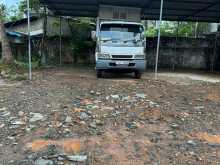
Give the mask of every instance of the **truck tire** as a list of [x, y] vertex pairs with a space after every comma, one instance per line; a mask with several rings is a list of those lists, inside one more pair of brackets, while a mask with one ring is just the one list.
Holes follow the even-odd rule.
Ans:
[[135, 71], [135, 78], [137, 79], [141, 79], [142, 74], [141, 73], [140, 71]]
[[97, 70], [96, 73], [97, 78], [102, 78], [102, 70]]

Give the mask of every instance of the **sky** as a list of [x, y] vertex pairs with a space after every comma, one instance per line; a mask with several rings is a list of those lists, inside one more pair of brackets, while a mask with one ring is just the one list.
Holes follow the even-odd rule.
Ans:
[[[3, 2], [7, 5], [7, 7], [11, 7], [18, 4], [19, 1], [21, 0], [3, 0]], [[2, 0], [1, 0], [2, 1]]]

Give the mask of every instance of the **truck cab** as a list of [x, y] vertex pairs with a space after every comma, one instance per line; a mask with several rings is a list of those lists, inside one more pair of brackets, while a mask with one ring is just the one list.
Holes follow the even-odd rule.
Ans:
[[97, 77], [102, 77], [103, 72], [111, 70], [117, 70], [129, 72], [134, 72], [136, 78], [141, 78], [141, 73], [145, 70], [146, 66], [146, 59], [145, 48], [146, 40], [144, 34], [144, 27], [142, 24], [133, 22], [115, 21], [106, 22], [108, 21], [100, 23], [100, 29], [99, 34], [97, 40], [97, 46], [95, 55], [96, 59], [96, 63]]
[[[103, 73], [107, 71], [118, 70], [116, 71], [130, 72], [134, 72], [136, 78], [141, 78], [141, 74], [146, 68], [146, 56], [145, 52], [146, 44], [145, 29], [143, 25], [138, 21], [130, 21], [129, 19], [109, 19], [110, 15], [108, 18], [109, 13], [107, 9], [110, 7], [102, 7], [100, 11], [100, 17], [102, 17], [102, 21], [97, 21], [96, 38], [97, 45], [95, 54], [96, 62], [96, 70], [98, 78], [102, 77]], [[118, 13], [124, 16], [128, 15], [132, 11], [140, 11], [136, 9], [131, 10], [127, 13]], [[114, 11], [115, 7], [112, 7], [112, 10], [109, 11]], [[133, 15], [129, 16], [131, 17], [137, 19]], [[117, 11], [123, 11], [121, 8]], [[116, 14], [113, 12], [113, 18]]]

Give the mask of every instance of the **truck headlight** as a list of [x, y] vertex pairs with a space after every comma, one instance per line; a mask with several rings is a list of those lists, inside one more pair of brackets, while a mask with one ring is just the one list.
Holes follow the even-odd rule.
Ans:
[[110, 55], [105, 53], [99, 53], [98, 55], [98, 59], [110, 59]]
[[145, 59], [145, 55], [135, 55], [135, 59]]

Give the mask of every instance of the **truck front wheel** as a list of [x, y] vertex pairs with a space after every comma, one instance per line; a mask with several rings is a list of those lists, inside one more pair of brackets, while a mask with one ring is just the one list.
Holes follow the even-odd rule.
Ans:
[[141, 79], [142, 74], [141, 73], [140, 71], [135, 71], [135, 78], [137, 79]]
[[102, 78], [102, 70], [97, 70], [96, 73], [97, 78]]

